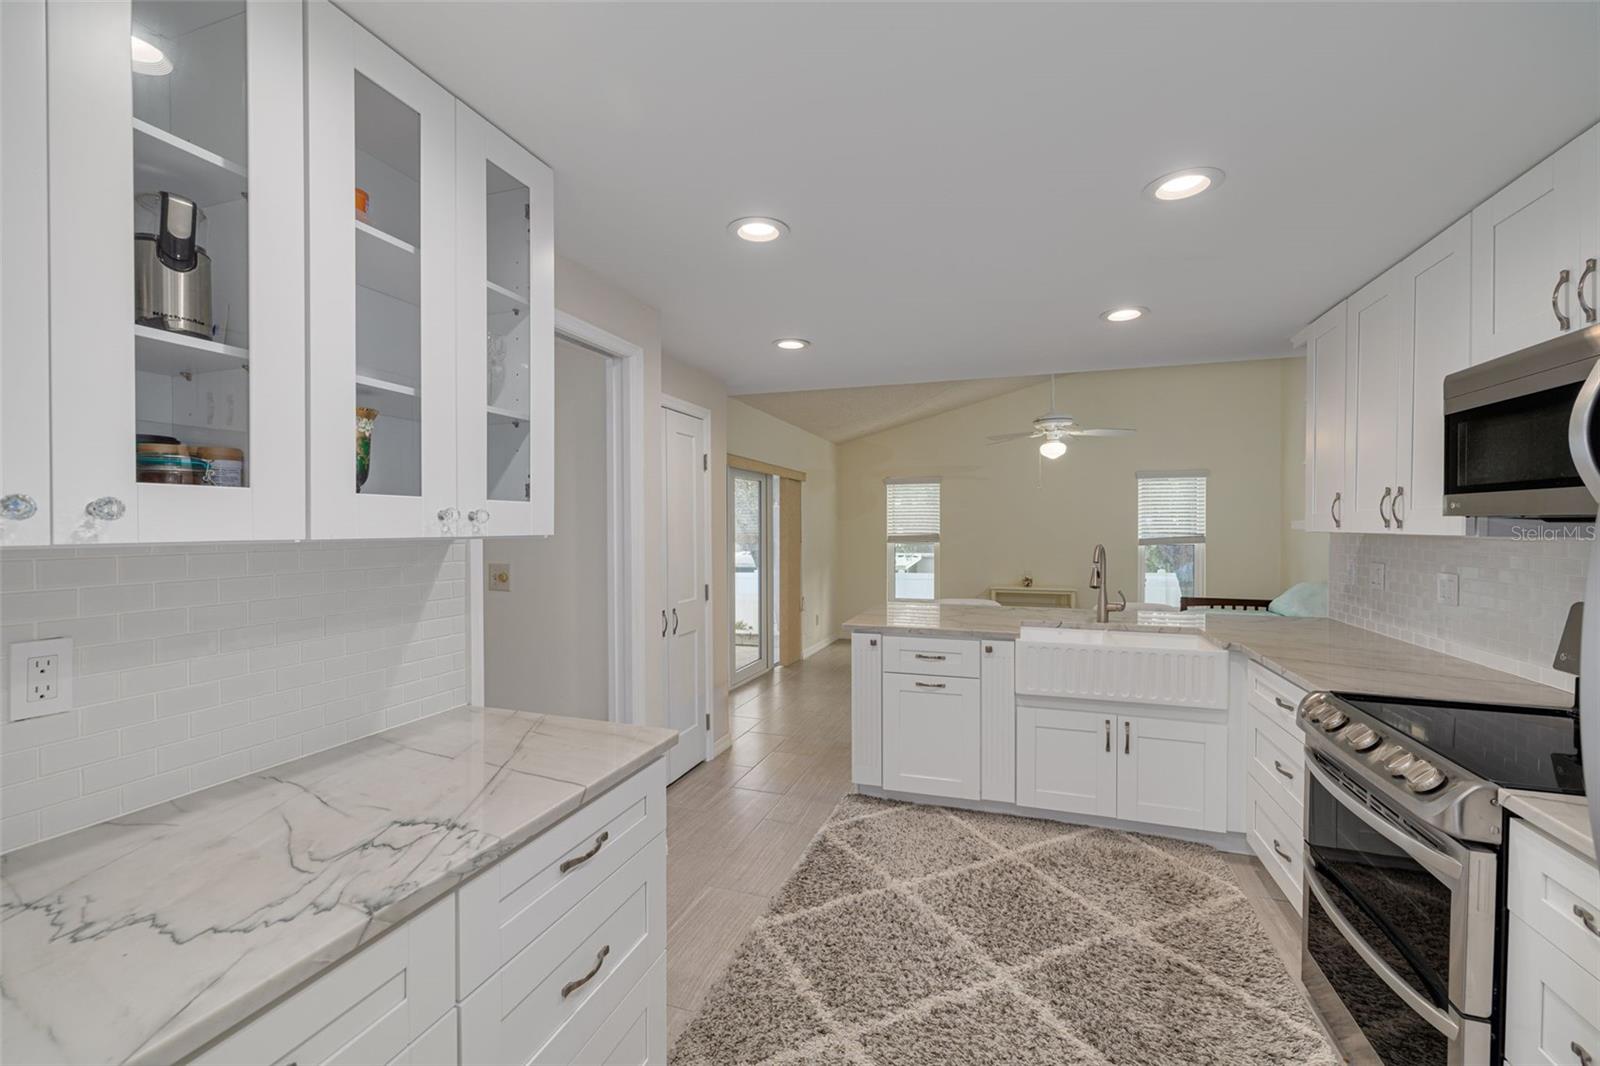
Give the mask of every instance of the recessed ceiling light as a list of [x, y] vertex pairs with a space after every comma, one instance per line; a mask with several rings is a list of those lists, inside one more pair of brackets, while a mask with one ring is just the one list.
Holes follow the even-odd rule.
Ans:
[[784, 222], [775, 218], [753, 216], [736, 219], [727, 227], [740, 239], [755, 243], [764, 243], [776, 240], [788, 234], [789, 228]]
[[1056, 459], [1065, 455], [1068, 449], [1067, 443], [1058, 439], [1047, 439], [1039, 445], [1039, 454], [1046, 459]]
[[773, 342], [780, 349], [791, 351], [796, 351], [804, 349], [810, 346], [810, 341], [799, 338], [782, 338]]
[[173, 65], [162, 49], [148, 40], [137, 35], [131, 35], [130, 55], [132, 68], [135, 73], [160, 76], [171, 73]]
[[1159, 201], [1174, 201], [1190, 198], [1221, 184], [1225, 177], [1223, 170], [1207, 167], [1195, 167], [1167, 174], [1150, 183], [1145, 190], [1146, 194]]
[[1103, 320], [1114, 323], [1121, 323], [1134, 321], [1144, 316], [1147, 312], [1146, 308], [1135, 306], [1126, 306], [1112, 309], [1102, 312], [1100, 316]]

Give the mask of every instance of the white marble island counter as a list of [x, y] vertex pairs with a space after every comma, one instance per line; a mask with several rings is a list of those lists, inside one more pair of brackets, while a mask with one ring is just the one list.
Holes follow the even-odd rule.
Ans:
[[0, 860], [0, 1061], [22, 1063], [175, 1062], [370, 941], [654, 760], [677, 741], [671, 730], [469, 707], [445, 713], [9, 854]]

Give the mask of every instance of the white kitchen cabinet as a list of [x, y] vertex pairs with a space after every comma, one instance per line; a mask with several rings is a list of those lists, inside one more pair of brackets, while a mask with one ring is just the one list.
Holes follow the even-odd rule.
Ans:
[[1347, 300], [1347, 397], [1343, 499], [1340, 511], [1340, 527], [1343, 531], [1369, 533], [1393, 527], [1387, 510], [1394, 494], [1400, 416], [1399, 402], [1402, 331], [1397, 265], [1376, 279]]
[[933, 796], [976, 800], [980, 797], [981, 759], [981, 684], [976, 678], [886, 673], [882, 674], [883, 785], [884, 789]]
[[457, 507], [471, 533], [550, 535], [554, 530], [554, 434], [553, 179], [550, 169], [464, 104], [456, 104], [456, 224], [457, 473]]
[[981, 746], [980, 795], [982, 799], [1009, 803], [1016, 802], [1016, 742], [1017, 716], [1015, 670], [1015, 642], [992, 640], [983, 642], [981, 660]]
[[1600, 253], [1600, 127], [1589, 129], [1481, 204], [1472, 213], [1472, 308], [1471, 359], [1475, 365], [1596, 322], [1597, 283], [1593, 262]]
[[[127, 543], [301, 538], [305, 535], [305, 302], [302, 17], [296, 5], [264, 2], [174, 4], [115, 0], [93, 4], [63, 2], [47, 4], [48, 162], [51, 525], [55, 543]], [[182, 316], [136, 320], [135, 231], [152, 232], [162, 192], [191, 200], [202, 212], [196, 236], [207, 266], [177, 271], [195, 295]], [[163, 474], [184, 484], [140, 481], [135, 439], [141, 434], [176, 439], [186, 446], [237, 449], [245, 458], [234, 485], [220, 467], [173, 454]], [[158, 44], [170, 63], [163, 73], [130, 65], [129, 36]], [[210, 301], [192, 284], [209, 271]]]
[[1016, 802], [1022, 806], [1062, 812], [1117, 817], [1117, 758], [1112, 746], [1118, 727], [1116, 714], [1031, 705], [1024, 702], [1017, 707], [1017, 737]]
[[38, 249], [42, 255], [6, 254], [0, 264], [0, 391], [0, 546], [48, 545], [51, 525], [50, 459], [48, 447], [40, 446], [50, 438], [49, 376], [49, 316], [40, 309], [48, 308], [48, 216], [39, 206], [48, 202], [46, 82], [46, 13], [44, 0], [20, 0], [0, 5], [0, 126], [5, 130], [5, 150], [0, 155], [0, 228], [10, 249]]
[[[454, 536], [457, 532], [456, 399], [456, 103], [443, 89], [324, 0], [314, 0], [306, 7], [310, 295], [309, 465], [310, 531], [313, 538]], [[357, 413], [371, 416], [370, 468], [358, 492]]]
[[1306, 430], [1306, 526], [1309, 531], [1328, 532], [1340, 529], [1345, 511], [1347, 312], [1346, 303], [1340, 302], [1295, 337], [1295, 346], [1305, 348], [1307, 393]]
[[1246, 836], [1251, 848], [1294, 909], [1299, 912], [1302, 906], [1303, 862], [1304, 849], [1302, 824], [1276, 801], [1257, 775], [1251, 774], [1246, 781]]
[[1115, 747], [1120, 739], [1121, 756], [1117, 770], [1117, 815], [1122, 819], [1219, 832], [1226, 830], [1227, 778], [1227, 728], [1225, 724], [1126, 715], [1118, 721], [1120, 736], [1112, 738]]
[[883, 785], [883, 651], [881, 634], [853, 633], [851, 639], [852, 780], [856, 785], [879, 786]]

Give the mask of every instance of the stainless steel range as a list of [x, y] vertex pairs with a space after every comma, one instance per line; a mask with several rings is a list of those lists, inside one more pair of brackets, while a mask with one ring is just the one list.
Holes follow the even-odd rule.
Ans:
[[1503, 813], [1497, 801], [1500, 786], [1582, 794], [1577, 722], [1573, 711], [1412, 700], [1320, 692], [1305, 697], [1297, 711], [1307, 750], [1303, 977], [1326, 979], [1387, 1066], [1476, 1066], [1501, 1061], [1496, 956]]

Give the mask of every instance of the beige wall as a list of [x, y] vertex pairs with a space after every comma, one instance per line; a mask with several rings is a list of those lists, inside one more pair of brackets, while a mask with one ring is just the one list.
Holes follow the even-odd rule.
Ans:
[[606, 598], [607, 500], [606, 357], [558, 339], [555, 348], [555, 448], [560, 461], [555, 464], [555, 530], [553, 536], [485, 539], [485, 564], [505, 563], [511, 568], [511, 589], [485, 592], [485, 702], [491, 706], [537, 712], [558, 710], [563, 714], [602, 720], [608, 717], [610, 640]]
[[[731, 649], [727, 636], [731, 631], [731, 596], [728, 587], [727, 528], [727, 496], [718, 473], [726, 467], [728, 421], [726, 388], [720, 381], [698, 369], [663, 354], [661, 362], [661, 393], [702, 407], [710, 411], [709, 460], [710, 509], [707, 532], [712, 544], [711, 572], [708, 577], [712, 587], [712, 613], [708, 630], [713, 652], [713, 736], [720, 739], [727, 734]], [[647, 444], [647, 456], [658, 456], [659, 428]], [[660, 473], [649, 467], [646, 476], [659, 481]], [[653, 537], [649, 543], [659, 545], [659, 537]]]
[[1058, 409], [1091, 426], [1123, 426], [1137, 429], [1135, 437], [1077, 441], [1063, 460], [1042, 461], [1031, 441], [986, 447], [987, 435], [1022, 430], [1051, 406], [1048, 382], [838, 446], [839, 541], [834, 604], [841, 621], [886, 599], [884, 478], [937, 474], [943, 481], [939, 595], [949, 597], [977, 596], [990, 584], [1013, 582], [1029, 570], [1037, 583], [1078, 587], [1085, 597], [1091, 550], [1098, 541], [1108, 548], [1110, 587], [1137, 599], [1135, 475], [1139, 470], [1208, 469], [1207, 593], [1268, 598], [1284, 588], [1284, 455], [1301, 451], [1303, 434], [1284, 440], [1285, 359], [1065, 375], [1057, 379]]
[[1330, 539], [1328, 534], [1306, 532], [1292, 528], [1290, 523], [1303, 521], [1305, 506], [1305, 452], [1304, 443], [1306, 427], [1305, 384], [1305, 359], [1283, 359], [1283, 403], [1281, 417], [1283, 442], [1282, 485], [1285, 520], [1281, 526], [1282, 544], [1282, 584], [1285, 589], [1300, 582], [1315, 581], [1327, 582], [1329, 573]]
[[835, 560], [837, 556], [836, 447], [833, 443], [732, 398], [727, 404], [728, 452], [805, 472], [808, 476], [801, 489], [801, 584], [804, 607], [802, 622], [802, 648], [809, 649], [837, 637], [839, 620], [834, 613]]

